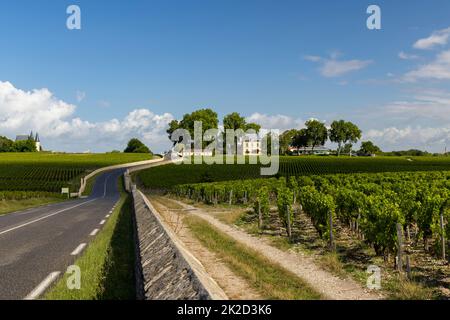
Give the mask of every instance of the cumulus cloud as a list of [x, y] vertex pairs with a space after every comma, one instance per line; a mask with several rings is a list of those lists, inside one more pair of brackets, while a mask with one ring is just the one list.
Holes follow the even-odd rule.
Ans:
[[446, 126], [440, 127], [424, 127], [418, 126], [414, 127], [410, 126], [403, 127], [405, 128], [390, 127], [379, 130], [370, 130], [362, 136], [364, 140], [371, 140], [380, 145], [384, 148], [390, 150], [410, 148], [417, 148], [425, 150], [429, 150], [435, 152], [442, 152], [445, 147], [450, 145], [450, 127]]
[[403, 51], [399, 52], [398, 57], [403, 60], [414, 60], [419, 58], [419, 56], [417, 55], [405, 53], [406, 52]]
[[447, 50], [440, 53], [436, 56], [435, 60], [428, 64], [423, 65], [418, 67], [418, 68], [407, 73], [403, 77], [403, 81], [410, 82], [414, 82], [420, 79], [446, 80], [450, 79], [450, 50]]
[[115, 148], [122, 149], [127, 140], [132, 137], [139, 137], [152, 148], [159, 151], [167, 149], [170, 145], [165, 130], [169, 122], [174, 118], [169, 112], [159, 115], [147, 109], [138, 109], [131, 111], [123, 120], [115, 119], [98, 122], [91, 122], [75, 116], [76, 106], [58, 99], [47, 89], [37, 89], [30, 91], [26, 91], [16, 88], [9, 82], [0, 82], [0, 135], [5, 135], [13, 137], [17, 134], [27, 133], [31, 130], [39, 132], [44, 147], [67, 151], [81, 151], [87, 149], [98, 151], [106, 151]]
[[449, 39], [450, 33], [450, 27], [445, 29], [435, 31], [428, 37], [417, 40], [414, 44], [413, 47], [417, 49], [431, 49], [437, 46], [439, 46], [446, 45]]
[[349, 60], [338, 60], [338, 53], [333, 53], [330, 58], [324, 58], [317, 56], [305, 56], [304, 59], [308, 61], [314, 62], [320, 64], [319, 71], [322, 76], [330, 78], [334, 77], [338, 77], [346, 74], [352, 72], [365, 68], [373, 62], [372, 60], [355, 60], [357, 59]]
[[430, 119], [436, 121], [450, 121], [450, 94], [445, 92], [437, 91], [424, 91], [415, 94], [412, 99], [395, 101], [384, 106], [382, 114], [385, 116], [400, 118], [410, 121], [417, 119], [421, 120]]
[[296, 128], [302, 128], [304, 125], [304, 121], [299, 118], [295, 118], [285, 115], [278, 114], [276, 115], [270, 115], [258, 113], [254, 113], [245, 119], [248, 122], [253, 122], [257, 123], [261, 125], [263, 129], [277, 129], [281, 131]]

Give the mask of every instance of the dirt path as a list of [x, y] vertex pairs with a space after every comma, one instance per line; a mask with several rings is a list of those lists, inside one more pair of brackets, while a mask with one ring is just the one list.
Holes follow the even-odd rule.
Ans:
[[187, 213], [194, 215], [203, 219], [221, 231], [230, 236], [237, 241], [253, 249], [279, 265], [292, 272], [302, 279], [328, 299], [347, 300], [368, 300], [383, 299], [383, 296], [375, 292], [372, 292], [351, 279], [342, 279], [322, 269], [315, 264], [311, 257], [300, 253], [286, 252], [272, 246], [265, 239], [252, 236], [242, 231], [237, 228], [226, 224], [220, 221], [203, 210], [176, 200], [171, 200], [186, 210]]
[[164, 205], [158, 198], [149, 197], [149, 199], [167, 223], [170, 226], [192, 254], [201, 262], [207, 272], [219, 285], [225, 292], [229, 299], [236, 300], [259, 300], [263, 298], [242, 278], [231, 271], [221, 260], [217, 258], [215, 254], [204, 247], [183, 223], [183, 216], [186, 216], [186, 211], [175, 210], [168, 207], [166, 202]]

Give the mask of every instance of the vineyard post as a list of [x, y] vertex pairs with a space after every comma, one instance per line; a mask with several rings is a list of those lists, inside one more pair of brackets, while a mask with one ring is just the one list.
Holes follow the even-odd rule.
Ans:
[[230, 190], [229, 197], [229, 205], [233, 204], [232, 203], [232, 200], [233, 190]]
[[411, 274], [410, 259], [409, 255], [406, 255], [406, 270], [408, 278], [409, 279], [411, 279]]
[[293, 203], [295, 206], [296, 202], [296, 190], [294, 190], [293, 193]]
[[442, 250], [442, 259], [444, 260], [446, 259], [445, 244], [446, 246], [445, 236], [444, 221], [443, 212], [441, 212], [440, 217], [440, 224], [441, 232]]
[[397, 238], [398, 242], [397, 247], [397, 270], [401, 272], [403, 267], [402, 254], [403, 241], [402, 236], [402, 225], [399, 223], [396, 224], [397, 232]]
[[290, 214], [289, 205], [286, 205], [287, 222], [287, 231], [289, 240], [291, 240], [291, 219]]
[[262, 223], [263, 225], [262, 216], [261, 205], [259, 199], [258, 202], [258, 226], [261, 231], [262, 227]]
[[333, 228], [333, 217], [332, 212], [333, 211], [329, 210], [329, 222], [330, 244], [330, 250], [334, 251], [335, 247], [334, 243]]

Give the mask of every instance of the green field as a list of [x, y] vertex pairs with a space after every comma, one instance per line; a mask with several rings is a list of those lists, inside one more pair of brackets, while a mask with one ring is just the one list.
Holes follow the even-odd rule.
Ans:
[[62, 187], [70, 187], [70, 191], [74, 192], [78, 191], [81, 177], [98, 168], [113, 165], [151, 159], [151, 156], [146, 154], [121, 153], [99, 154], [63, 154], [41, 153], [0, 153], [0, 198], [3, 194], [6, 200], [6, 195], [15, 200], [14, 192], [2, 193], [1, 191], [26, 191], [58, 193]]
[[[422, 171], [443, 171], [450, 170], [450, 157], [356, 157], [352, 158], [346, 157], [328, 157], [312, 156], [310, 157], [280, 157], [280, 168], [278, 176], [291, 176], [310, 175], [344, 173], [366, 173], [389, 172]], [[248, 164], [240, 165], [189, 165], [185, 164], [179, 165], [172, 164], [158, 167], [143, 171], [138, 174], [139, 180], [146, 188], [165, 189], [169, 189], [176, 185], [190, 183], [221, 181], [260, 178], [260, 165], [252, 165]]]

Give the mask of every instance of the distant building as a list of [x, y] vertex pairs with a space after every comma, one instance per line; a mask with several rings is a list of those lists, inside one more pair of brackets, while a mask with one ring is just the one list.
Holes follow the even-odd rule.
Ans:
[[305, 147], [299, 148], [293, 147], [289, 147], [289, 151], [294, 155], [328, 155], [331, 153], [330, 149], [325, 147], [326, 146], [317, 146], [313, 148], [311, 147]]
[[35, 136], [31, 130], [31, 133], [28, 135], [17, 135], [15, 140], [16, 142], [21, 141], [26, 141], [31, 140], [35, 143], [36, 149], [38, 152], [42, 151], [42, 148], [40, 140], [38, 133], [37, 132]]

